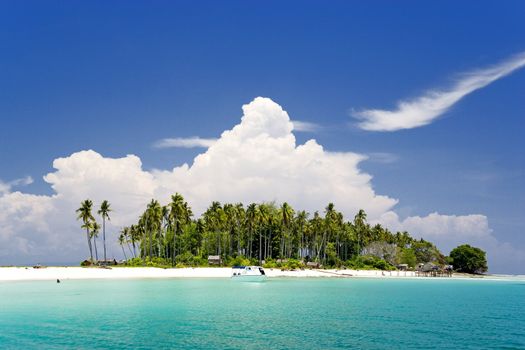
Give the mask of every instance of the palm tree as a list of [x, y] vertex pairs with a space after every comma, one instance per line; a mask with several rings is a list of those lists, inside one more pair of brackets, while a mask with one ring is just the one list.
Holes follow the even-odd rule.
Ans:
[[183, 196], [177, 192], [176, 194], [171, 196], [171, 201], [168, 206], [170, 210], [169, 215], [170, 221], [173, 228], [173, 236], [172, 259], [172, 265], [175, 266], [176, 248], [176, 238], [177, 234], [181, 232], [182, 226], [185, 222], [185, 219], [191, 217], [191, 211], [184, 200]]
[[300, 240], [299, 257], [302, 259], [304, 256], [304, 245], [305, 247], [304, 235], [305, 227], [307, 223], [309, 214], [305, 211], [304, 210], [299, 212], [298, 213], [296, 219], [296, 223], [299, 229], [300, 235], [301, 236]]
[[87, 198], [86, 200], [82, 201], [80, 208], [77, 209], [76, 212], [78, 215], [76, 220], [82, 220], [83, 224], [81, 227], [86, 229], [86, 235], [90, 252], [91, 261], [93, 262], [93, 255], [90, 234], [91, 223], [94, 219], [94, 218], [91, 212], [92, 210], [93, 202]]
[[245, 211], [242, 203], [237, 203], [235, 206], [235, 222], [238, 235], [237, 240], [238, 240], [237, 245], [238, 250], [238, 254], [241, 255], [242, 235], [243, 231], [242, 226], [243, 221], [244, 223], [245, 215]]
[[122, 232], [119, 236], [119, 243], [122, 249], [122, 251], [124, 255], [126, 261], [128, 260], [127, 257], [127, 256], [124, 249], [125, 237], [123, 233]]
[[257, 206], [255, 203], [251, 203], [247, 208], [246, 213], [246, 222], [248, 233], [247, 247], [246, 254], [247, 257], [251, 258], [252, 250], [252, 242], [254, 229], [256, 225], [258, 216], [257, 213]]
[[147, 220], [149, 224], [149, 257], [151, 261], [153, 254], [153, 231], [155, 231], [158, 237], [158, 230], [160, 230], [162, 218], [162, 208], [160, 204], [157, 200], [152, 199], [147, 208], [146, 215]]
[[132, 238], [131, 235], [131, 231], [130, 227], [125, 227], [121, 230], [121, 234], [124, 236], [125, 242], [127, 245], [130, 255], [134, 255], [133, 251], [132, 251], [129, 243]]
[[[283, 234], [281, 240], [281, 257], [282, 259], [284, 253], [287, 249], [286, 245], [286, 241], [289, 240], [289, 230], [291, 222], [293, 218], [294, 212], [293, 210], [287, 202], [284, 202], [281, 207], [281, 214], [283, 230]], [[290, 249], [290, 247], [287, 248]]]
[[216, 238], [216, 254], [221, 256], [222, 252], [222, 233], [226, 219], [226, 216], [220, 202], [214, 201], [204, 214], [204, 217], [207, 229], [212, 232]]
[[318, 234], [322, 229], [323, 223], [322, 219], [319, 214], [317, 210], [316, 212], [315, 210], [313, 219], [311, 221], [311, 226], [313, 233], [313, 245], [315, 256], [315, 260], [319, 262], [319, 258], [322, 242], [323, 241], [319, 239], [319, 235]]
[[360, 254], [363, 236], [365, 232], [367, 223], [366, 222], [367, 216], [366, 212], [362, 209], [360, 209], [358, 213], [355, 215], [354, 220], [354, 226], [356, 230], [357, 237], [358, 249], [357, 254], [359, 255]]
[[[262, 240], [263, 232], [264, 230], [260, 227], [264, 228], [266, 227], [269, 220], [270, 213], [268, 205], [264, 204], [258, 205], [259, 215], [260, 226], [259, 231], [259, 264], [262, 264], [262, 260], [267, 257], [264, 255], [263, 257], [263, 242]], [[266, 243], [266, 234], [265, 237], [265, 243]], [[266, 247], [266, 244], [265, 244], [264, 243], [264, 247]]]
[[95, 221], [94, 220], [91, 224], [91, 232], [90, 234], [93, 239], [94, 246], [95, 250], [95, 261], [98, 261], [98, 254], [96, 240], [100, 231], [100, 225]]
[[323, 240], [323, 260], [325, 263], [326, 259], [326, 248], [328, 241], [333, 239], [333, 227], [337, 217], [337, 212], [335, 211], [335, 207], [333, 203], [329, 203], [327, 207], [325, 209], [325, 226]]
[[106, 243], [105, 226], [105, 222], [106, 218], [109, 222], [110, 219], [109, 214], [112, 210], [110, 207], [110, 203], [106, 200], [104, 200], [101, 204], [99, 211], [98, 209], [98, 214], [101, 215], [103, 223], [103, 247], [104, 257], [104, 261], [105, 263], [107, 259], [106, 252]]

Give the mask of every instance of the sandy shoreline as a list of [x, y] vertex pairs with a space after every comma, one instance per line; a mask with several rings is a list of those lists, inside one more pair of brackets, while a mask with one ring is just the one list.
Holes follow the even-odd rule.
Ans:
[[[45, 280], [111, 279], [132, 279], [155, 278], [229, 278], [231, 274], [231, 268], [178, 268], [168, 269], [145, 267], [135, 267], [131, 268], [125, 267], [114, 267], [110, 269], [73, 267], [49, 267], [36, 269], [32, 267], [0, 267], [0, 281], [22, 281]], [[306, 277], [349, 278], [357, 277], [372, 278], [415, 278], [422, 279], [425, 277], [417, 277], [414, 271], [389, 271], [367, 270], [322, 270], [318, 269], [312, 270], [283, 271], [279, 269], [265, 269], [269, 278], [286, 277], [293, 277], [302, 278]], [[480, 279], [513, 280], [517, 279], [522, 280], [523, 276], [472, 276], [461, 274], [454, 274], [453, 278]]]

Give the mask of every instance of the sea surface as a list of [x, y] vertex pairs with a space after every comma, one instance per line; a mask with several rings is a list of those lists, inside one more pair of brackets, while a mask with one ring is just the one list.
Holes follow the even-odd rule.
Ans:
[[68, 280], [58, 284], [50, 281], [0, 282], [0, 349], [6, 349], [132, 349], [413, 349], [525, 349], [525, 281], [452, 280], [446, 279], [282, 279], [259, 283], [234, 282], [226, 279]]

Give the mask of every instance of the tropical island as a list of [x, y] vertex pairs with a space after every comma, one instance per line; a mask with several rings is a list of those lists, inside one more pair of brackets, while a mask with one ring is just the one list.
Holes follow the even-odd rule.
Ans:
[[[369, 225], [365, 210], [359, 210], [352, 220], [346, 220], [341, 212], [337, 211], [333, 203], [329, 203], [321, 214], [317, 211], [312, 215], [305, 211], [296, 211], [286, 202], [279, 206], [274, 203], [252, 203], [245, 207], [241, 202], [236, 204], [213, 202], [199, 218], [195, 218], [191, 208], [181, 194], [171, 195], [171, 201], [164, 206], [153, 198], [135, 224], [122, 228], [117, 238], [125, 258], [121, 263], [125, 266], [173, 268], [248, 265], [261, 265], [267, 268], [277, 268], [285, 270], [312, 268], [392, 271], [397, 270], [411, 270], [451, 274], [452, 270], [463, 273], [480, 274], [487, 271], [486, 253], [480, 249], [466, 244], [458, 246], [447, 257], [431, 242], [414, 238], [407, 232], [391, 232], [380, 224]], [[104, 200], [97, 211], [102, 221], [102, 226], [95, 220], [93, 202], [86, 198], [76, 212], [86, 235], [90, 258], [83, 261], [82, 266], [109, 265], [106, 250], [106, 224], [112, 210], [108, 201]], [[102, 227], [103, 260], [99, 260], [97, 241]]]

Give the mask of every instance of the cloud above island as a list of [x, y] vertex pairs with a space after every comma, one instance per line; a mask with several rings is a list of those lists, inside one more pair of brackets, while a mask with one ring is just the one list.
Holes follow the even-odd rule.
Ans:
[[8, 182], [4, 182], [0, 180], [0, 194], [5, 194], [10, 192], [13, 187], [22, 186], [24, 186], [32, 184], [34, 180], [30, 176], [26, 176], [26, 177], [13, 180]]
[[307, 132], [314, 133], [319, 131], [323, 128], [321, 126], [315, 123], [311, 122], [296, 120], [292, 120], [293, 128], [294, 131], [303, 132]]
[[182, 193], [197, 215], [201, 214], [212, 201], [249, 203], [266, 201], [289, 202], [294, 208], [320, 212], [331, 201], [348, 218], [352, 218], [359, 209], [365, 209], [371, 222], [381, 222], [393, 230], [409, 230], [413, 235], [431, 239], [447, 249], [452, 235], [459, 242], [497, 242], [493, 236], [485, 216], [477, 214], [461, 216], [431, 214], [426, 217], [411, 217], [401, 220], [394, 211], [398, 200], [375, 192], [372, 183], [372, 176], [362, 171], [358, 165], [368, 157], [359, 153], [326, 151], [314, 138], [298, 145], [293, 133], [294, 125], [282, 107], [270, 99], [258, 97], [244, 106], [240, 123], [225, 131], [189, 164], [182, 164], [169, 169], [143, 170], [141, 159], [133, 154], [118, 158], [105, 157], [93, 150], [81, 151], [53, 161], [54, 171], [43, 177], [55, 193], [50, 196], [40, 196], [8, 189], [0, 193], [0, 264], [28, 262], [29, 258], [43, 260], [52, 256], [55, 261], [75, 261], [86, 255], [85, 239], [75, 218], [75, 211], [83, 199], [91, 198], [97, 207], [105, 199], [109, 200], [114, 210], [108, 225], [108, 240], [111, 252], [120, 255], [116, 240], [118, 228], [134, 222], [150, 200], [155, 198], [166, 204], [174, 192]]
[[166, 138], [156, 141], [153, 145], [154, 148], [164, 149], [165, 148], [207, 148], [213, 145], [216, 141], [216, 139], [210, 138], [204, 138], [193, 136], [194, 137], [182, 138], [181, 137], [175, 138]]
[[361, 121], [358, 123], [358, 127], [364, 130], [373, 131], [393, 131], [416, 128], [429, 124], [448, 111], [456, 103], [469, 94], [488, 85], [497, 80], [508, 75], [517, 70], [525, 66], [525, 52], [522, 52], [496, 65], [487, 68], [475, 70], [462, 74], [454, 85], [449, 88], [432, 90], [425, 92], [422, 96], [412, 99], [399, 101], [396, 108], [392, 110], [378, 109], [367, 109], [360, 111], [353, 112], [353, 116]]

